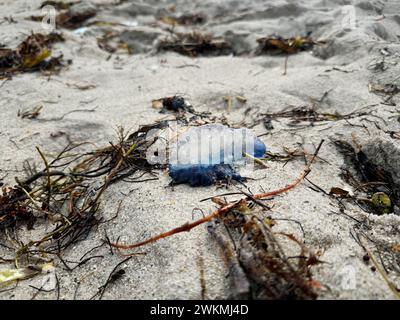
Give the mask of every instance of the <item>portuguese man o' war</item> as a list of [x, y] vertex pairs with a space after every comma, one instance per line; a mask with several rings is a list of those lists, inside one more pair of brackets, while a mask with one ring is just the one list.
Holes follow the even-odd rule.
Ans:
[[179, 184], [186, 183], [192, 186], [206, 186], [211, 185], [218, 181], [225, 180], [230, 180], [243, 181], [246, 180], [237, 173], [233, 167], [234, 164], [244, 163], [245, 159], [245, 153], [254, 157], [259, 158], [263, 157], [266, 151], [266, 146], [260, 139], [255, 136], [251, 130], [245, 128], [235, 129], [218, 124], [210, 124], [191, 128], [179, 136], [178, 140], [170, 150], [169, 167], [169, 173], [172, 179], [172, 184]]

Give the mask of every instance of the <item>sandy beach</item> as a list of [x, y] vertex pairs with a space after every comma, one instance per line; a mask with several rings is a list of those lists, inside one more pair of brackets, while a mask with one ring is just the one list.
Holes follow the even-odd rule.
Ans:
[[[125, 258], [102, 243], [106, 236], [113, 242], [131, 244], [196, 220], [215, 211], [218, 204], [203, 199], [240, 190], [256, 194], [285, 187], [299, 176], [322, 139], [323, 143], [309, 174], [296, 188], [264, 201], [271, 210], [261, 213], [274, 221], [273, 232], [292, 235], [319, 257], [320, 263], [309, 266], [317, 299], [395, 299], [399, 297], [400, 279], [400, 205], [396, 196], [400, 187], [400, 131], [399, 127], [400, 79], [400, 3], [395, 0], [373, 1], [346, 0], [212, 1], [165, 0], [161, 1], [80, 1], [76, 10], [93, 9], [96, 14], [75, 28], [58, 27], [54, 30], [45, 29], [42, 22], [31, 18], [43, 15], [40, 0], [0, 0], [0, 43], [3, 48], [15, 48], [32, 33], [60, 32], [66, 40], [52, 44], [51, 57], [62, 56], [63, 65], [58, 72], [20, 72], [0, 78], [0, 181], [3, 186], [13, 186], [26, 175], [27, 162], [34, 169], [43, 170], [43, 161], [36, 146], [50, 158], [70, 143], [90, 142], [86, 150], [107, 147], [116, 142], [118, 127], [123, 126], [126, 132], [134, 132], [142, 126], [177, 117], [175, 112], [160, 113], [153, 100], [180, 95], [199, 113], [207, 113], [204, 122], [223, 123], [233, 127], [249, 127], [265, 144], [269, 152], [289, 156], [285, 161], [265, 161], [267, 167], [259, 165], [239, 168], [241, 175], [249, 178], [244, 186], [237, 183], [196, 187], [185, 185], [171, 186], [167, 168], [153, 170], [153, 175], [145, 174], [140, 182], [119, 181], [110, 185], [102, 196], [98, 214], [106, 221], [64, 251], [62, 257], [42, 255], [43, 259], [51, 260], [51, 274], [56, 276], [58, 284], [45, 283], [50, 275], [43, 271], [36, 276], [0, 288], [0, 299], [94, 299], [115, 267]], [[202, 224], [193, 229], [123, 253], [139, 253], [118, 267], [124, 270], [122, 278], [109, 284], [102, 294], [102, 299], [226, 299], [234, 297], [229, 266], [219, 245]], [[31, 231], [20, 221], [12, 231], [0, 230], [0, 270], [17, 268], [14, 258], [18, 248], [54, 229], [51, 219], [38, 217]], [[193, 32], [208, 34], [227, 43], [230, 48], [208, 54], [187, 55], [162, 47], [175, 34]], [[360, 163], [365, 170], [384, 172], [387, 179], [380, 184], [390, 186], [391, 207], [374, 213], [372, 197], [376, 192], [356, 184], [344, 172], [357, 176]], [[314, 42], [311, 48], [290, 54], [271, 54], [261, 51], [258, 39], [277, 35], [284, 38], [309, 36]], [[356, 163], [341, 149], [338, 141], [346, 142], [365, 156]], [[299, 247], [284, 237], [280, 237], [281, 245], [287, 256], [297, 256]], [[376, 179], [360, 177], [364, 187]], [[89, 250], [91, 259], [81, 265], [82, 258]], [[240, 194], [225, 197], [230, 201], [240, 199]], [[42, 285], [49, 286], [48, 292], [37, 292]], [[187, 21], [173, 20], [186, 15]], [[21, 261], [21, 268], [31, 263]]]

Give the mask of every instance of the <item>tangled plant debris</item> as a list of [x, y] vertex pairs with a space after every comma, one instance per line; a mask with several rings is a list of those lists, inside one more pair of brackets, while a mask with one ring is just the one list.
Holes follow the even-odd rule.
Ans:
[[[152, 175], [152, 170], [157, 167], [146, 162], [145, 153], [147, 149], [153, 142], [146, 139], [146, 133], [153, 128], [159, 128], [163, 124], [156, 124], [142, 128], [128, 136], [121, 127], [119, 134], [119, 142], [107, 147], [90, 151], [84, 151], [85, 144], [78, 144], [68, 145], [53, 159], [48, 159], [44, 153], [37, 147], [44, 164], [44, 169], [39, 171], [29, 168], [28, 177], [24, 179], [17, 179], [17, 185], [13, 187], [4, 187], [0, 195], [0, 233], [6, 243], [13, 247], [16, 253], [14, 258], [5, 260], [15, 262], [18, 269], [20, 265], [31, 266], [34, 260], [38, 263], [48, 263], [57, 257], [62, 261], [63, 252], [74, 244], [86, 238], [90, 232], [100, 224], [105, 222], [99, 213], [99, 208], [103, 194], [110, 185], [120, 180], [129, 181], [139, 181], [145, 174]], [[25, 223], [29, 229], [41, 221], [50, 221], [52, 225], [52, 231], [43, 230], [40, 238], [25, 243], [13, 238], [16, 229]]]
[[105, 32], [102, 36], [97, 39], [97, 43], [99, 48], [111, 54], [121, 51], [123, 51], [129, 54], [133, 54], [133, 51], [129, 44], [120, 39], [120, 34], [119, 32], [111, 31], [107, 31], [109, 32]]
[[86, 21], [93, 17], [97, 14], [96, 9], [92, 7], [86, 7], [78, 8], [78, 4], [65, 11], [59, 13], [56, 20], [57, 24], [62, 27], [68, 29], [76, 29], [82, 27]]
[[381, 83], [370, 83], [369, 86], [369, 91], [381, 96], [384, 96], [385, 98], [383, 102], [383, 104], [389, 105], [392, 106], [396, 106], [396, 104], [393, 100], [394, 97], [399, 93], [400, 93], [400, 87], [397, 85], [393, 83], [379, 84]]
[[[94, 17], [97, 13], [96, 8], [86, 3], [77, 2], [69, 3], [57, 1], [46, 1], [41, 5], [41, 9], [47, 5], [52, 5], [55, 9], [60, 11], [56, 17], [56, 23], [57, 27], [59, 27], [73, 30], [82, 27], [89, 19]], [[31, 16], [29, 19], [33, 21], [42, 21], [44, 17], [42, 14], [38, 16]]]
[[41, 105], [37, 106], [35, 106], [35, 107], [29, 110], [25, 110], [21, 111], [20, 109], [18, 112], [18, 116], [22, 118], [23, 120], [24, 118], [31, 119], [36, 119], [40, 114], [43, 108], [43, 106]]
[[294, 54], [303, 51], [311, 50], [314, 45], [321, 43], [322, 42], [317, 42], [308, 36], [304, 37], [299, 36], [291, 38], [285, 38], [278, 36], [274, 36], [270, 37], [265, 37], [257, 39], [258, 45], [256, 52], [259, 54], [266, 54], [264, 53], [272, 54]]
[[57, 10], [64, 10], [68, 9], [75, 4], [79, 3], [80, 1], [71, 2], [57, 1], [52, 0], [43, 1], [40, 7], [41, 9], [47, 6], [52, 6]]
[[305, 106], [295, 107], [291, 106], [279, 112], [271, 113], [260, 113], [255, 123], [265, 123], [267, 130], [271, 125], [271, 120], [276, 119], [283, 118], [290, 119], [288, 125], [296, 127], [297, 126], [302, 126], [306, 124], [311, 125], [311, 126], [318, 122], [333, 121], [348, 120], [354, 118], [365, 116], [375, 116], [369, 111], [363, 110], [363, 109], [346, 114], [323, 112], [318, 111], [315, 106]]
[[194, 31], [189, 33], [173, 33], [172, 35], [161, 40], [158, 46], [158, 51], [173, 51], [185, 55], [193, 57], [200, 56], [210, 56], [225, 55], [233, 53], [233, 50], [230, 44], [221, 37], [214, 37], [210, 34], [205, 34]]
[[64, 65], [65, 65], [62, 56], [56, 57], [51, 57], [51, 48], [54, 43], [64, 41], [64, 38], [59, 33], [51, 33], [47, 35], [39, 33], [32, 33], [14, 50], [6, 48], [0, 49], [0, 78], [9, 78], [14, 74], [25, 72], [40, 71], [48, 73], [58, 73]]
[[170, 25], [174, 26], [177, 25], [185, 25], [183, 26], [202, 24], [206, 22], [206, 20], [205, 16], [199, 13], [192, 14], [188, 13], [187, 14], [183, 14], [178, 16], [162, 16], [159, 20], [164, 23]]
[[0, 230], [4, 230], [10, 227], [14, 227], [18, 221], [23, 221], [27, 223], [28, 229], [31, 229], [36, 219], [33, 214], [33, 211], [28, 207], [18, 201], [14, 200], [24, 197], [24, 193], [21, 187], [15, 186], [17, 187], [3, 187], [1, 191], [0, 204], [1, 211], [0, 222]]
[[[263, 220], [253, 213], [254, 209], [247, 202], [231, 210], [224, 216], [209, 223], [208, 230], [215, 239], [221, 248], [228, 266], [233, 289], [232, 299], [313, 299], [317, 298], [317, 290], [320, 286], [318, 282], [312, 279], [310, 267], [320, 262], [317, 255], [313, 253], [301, 242], [292, 235], [273, 232], [271, 220], [267, 218]], [[282, 248], [279, 240], [279, 236], [286, 237], [300, 247], [300, 252], [297, 263], [289, 260]], [[251, 202], [265, 210], [270, 209], [260, 201]]]

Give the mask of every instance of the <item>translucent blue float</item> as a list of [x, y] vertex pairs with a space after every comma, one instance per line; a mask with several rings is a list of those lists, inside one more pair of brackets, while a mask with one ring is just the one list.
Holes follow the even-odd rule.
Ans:
[[170, 156], [169, 173], [172, 179], [172, 184], [179, 184], [186, 183], [192, 186], [206, 186], [211, 185], [218, 181], [227, 181], [231, 180], [244, 181], [244, 178], [234, 169], [233, 165], [244, 163], [245, 153], [259, 159], [263, 157], [266, 151], [266, 146], [260, 139], [255, 136], [253, 132], [246, 128], [236, 129], [231, 128], [218, 124], [210, 124], [197, 127], [190, 128], [184, 133], [179, 136], [178, 140], [170, 150]]

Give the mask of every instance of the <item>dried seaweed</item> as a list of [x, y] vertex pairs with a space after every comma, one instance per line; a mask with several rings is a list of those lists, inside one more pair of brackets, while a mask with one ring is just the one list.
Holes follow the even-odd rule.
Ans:
[[40, 114], [43, 107], [44, 106], [40, 105], [29, 110], [21, 111], [19, 110], [17, 115], [23, 119], [25, 118], [30, 119], [36, 119]]
[[95, 16], [97, 11], [91, 8], [88, 8], [88, 9], [80, 11], [74, 11], [70, 9], [71, 10], [64, 11], [57, 15], [56, 21], [58, 25], [64, 28], [69, 29], [76, 29], [82, 27], [87, 20]]
[[79, 3], [80, 1], [71, 2], [57, 1], [51, 0], [47, 0], [41, 3], [40, 9], [41, 9], [47, 6], [51, 6], [55, 8], [57, 10], [64, 10], [68, 9], [73, 5]]
[[18, 201], [13, 200], [19, 198], [24, 197], [24, 193], [22, 189], [18, 186], [12, 188], [10, 187], [3, 187], [1, 191], [0, 200], [0, 231], [10, 227], [14, 227], [18, 221], [24, 221], [28, 223], [29, 228], [33, 227], [33, 225], [35, 218], [31, 209]]
[[14, 50], [6, 48], [4, 49], [0, 49], [0, 78], [8, 78], [17, 73], [37, 71], [57, 73], [64, 64], [61, 56], [59, 57], [51, 57], [51, 46], [56, 42], [65, 41], [61, 34], [51, 33], [47, 35], [39, 33], [32, 33]]
[[263, 160], [274, 161], [287, 162], [293, 159], [299, 158], [303, 158], [303, 159], [308, 155], [305, 151], [298, 148], [292, 150], [286, 147], [283, 147], [283, 149], [284, 153], [276, 153], [269, 151], [267, 151], [265, 155]]
[[233, 49], [229, 43], [222, 38], [214, 37], [209, 34], [204, 34], [197, 32], [191, 32], [189, 33], [175, 33], [170, 36], [165, 38], [160, 41], [158, 48], [159, 51], [173, 51], [185, 55], [193, 57], [200, 56], [210, 56], [225, 55], [233, 53]]
[[184, 14], [177, 16], [162, 16], [159, 20], [164, 23], [170, 25], [174, 26], [177, 25], [181, 25], [185, 26], [192, 25], [202, 24], [206, 22], [206, 20], [205, 16], [199, 13], [192, 14], [188, 13], [189, 14]]
[[[270, 299], [315, 299], [318, 295], [313, 287], [315, 282], [311, 276], [310, 267], [318, 262], [318, 258], [299, 241], [291, 235], [285, 235], [291, 240], [300, 245], [301, 252], [298, 258], [298, 263], [288, 259], [283, 250], [277, 237], [269, 225], [252, 214], [250, 208], [242, 206], [242, 210], [236, 210], [228, 216], [222, 218], [220, 222], [216, 221], [208, 226], [208, 230], [217, 240], [223, 251], [229, 266], [230, 274], [234, 284], [234, 298]], [[221, 225], [225, 225], [231, 234], [231, 240], [236, 233], [238, 240], [233, 243], [229, 241], [222, 241], [224, 232]]]
[[397, 104], [393, 102], [393, 97], [399, 93], [400, 93], [400, 87], [397, 85], [393, 83], [387, 83], [383, 85], [378, 83], [370, 83], [369, 86], [369, 91], [381, 96], [385, 96], [384, 102], [382, 103], [387, 105], [394, 106]]
[[[0, 199], [0, 234], [5, 235], [16, 251], [15, 260], [17, 264], [27, 261], [48, 259], [49, 255], [54, 255], [60, 258], [66, 249], [87, 237], [89, 233], [101, 223], [105, 222], [99, 212], [99, 208], [103, 194], [110, 185], [128, 177], [133, 181], [146, 173], [151, 175], [155, 166], [148, 163], [145, 156], [148, 147], [154, 143], [154, 139], [147, 140], [145, 133], [154, 128], [159, 128], [164, 123], [157, 123], [140, 129], [129, 136], [120, 128], [118, 143], [99, 149], [85, 151], [85, 144], [78, 144], [68, 145], [54, 159], [47, 159], [46, 155], [38, 148], [39, 153], [44, 163], [44, 169], [37, 171], [30, 168], [33, 172], [25, 179], [17, 179], [17, 185], [13, 187], [4, 187]], [[31, 228], [34, 224], [45, 220], [52, 223], [52, 231], [44, 230], [42, 236], [38, 239], [23, 243], [11, 237], [12, 231], [23, 223]]]
[[297, 53], [301, 51], [311, 50], [316, 44], [321, 43], [315, 41], [308, 36], [304, 37], [299, 36], [290, 38], [285, 38], [278, 36], [273, 36], [269, 37], [265, 37], [257, 39], [258, 47], [255, 53], [262, 54], [266, 53], [271, 54], [293, 54]]
[[392, 96], [398, 93], [400, 93], [400, 87], [395, 84], [389, 83], [382, 85], [383, 84], [374, 83], [370, 83], [369, 86], [369, 90], [372, 92], [382, 95], [392, 95]]
[[[91, 6], [82, 6], [78, 8], [74, 6], [80, 2], [71, 3], [67, 3], [55, 1], [46, 1], [48, 5], [55, 6], [56, 10], [60, 10], [56, 17], [56, 23], [58, 27], [60, 27], [73, 30], [82, 27], [90, 18], [95, 17], [97, 13], [95, 8]], [[31, 21], [42, 21], [45, 17], [42, 15], [28, 17]], [[41, 5], [44, 7], [45, 3]]]
[[129, 44], [125, 42], [120, 39], [120, 32], [109, 31], [105, 33], [102, 36], [96, 40], [99, 48], [109, 53], [114, 53], [120, 50], [124, 50], [125, 51], [129, 54], [133, 54], [133, 51]]
[[305, 122], [311, 125], [317, 122], [346, 120], [367, 115], [371, 113], [364, 111], [357, 111], [346, 114], [333, 113], [321, 112], [317, 111], [315, 107], [305, 106], [301, 106], [299, 107], [289, 107], [281, 111], [273, 113], [261, 113], [258, 122], [270, 121], [272, 119], [282, 118], [286, 118], [290, 119], [289, 126], [296, 126]]

